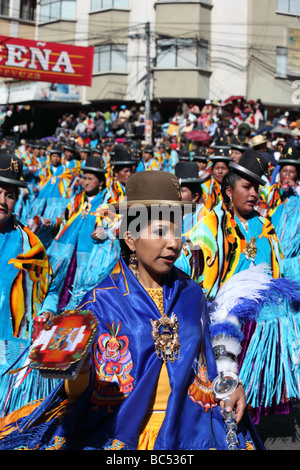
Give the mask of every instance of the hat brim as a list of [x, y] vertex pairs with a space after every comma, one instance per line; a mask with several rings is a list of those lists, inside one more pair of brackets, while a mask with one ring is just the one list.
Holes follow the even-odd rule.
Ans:
[[277, 163], [281, 166], [286, 165], [300, 166], [300, 160], [296, 161], [298, 160], [288, 159], [284, 159], [280, 160], [280, 158]]
[[114, 166], [132, 166], [138, 164], [136, 163], [138, 162], [130, 160], [132, 161], [111, 161], [111, 165]]
[[230, 144], [230, 149], [234, 149], [238, 150], [245, 151], [249, 149], [249, 147], [244, 146], [240, 145]]
[[209, 158], [208, 156], [199, 156], [193, 155], [192, 158], [195, 161], [203, 161], [207, 162]]
[[0, 176], [0, 183], [2, 182], [13, 186], [26, 188], [28, 186], [28, 182], [17, 180], [12, 179]]
[[201, 185], [203, 182], [204, 181], [196, 178], [182, 178], [178, 177], [179, 181], [181, 185], [186, 184], [193, 184], [193, 185], [197, 184]]
[[217, 150], [218, 149], [227, 149], [229, 150], [231, 148], [229, 144], [219, 145], [213, 145], [215, 144], [211, 145], [212, 148]]
[[230, 162], [229, 167], [230, 169], [234, 170], [238, 173], [245, 177], [245, 179], [250, 179], [255, 181], [264, 186], [266, 183], [265, 181], [253, 172], [252, 171], [245, 168], [237, 163], [233, 162]]
[[105, 169], [99, 169], [91, 167], [87, 167], [87, 166], [80, 169], [84, 172], [90, 172], [94, 173], [105, 174], [107, 170]]
[[263, 140], [257, 143], [252, 143], [252, 148], [254, 148], [266, 143], [268, 143], [268, 140]]
[[114, 207], [114, 209], [118, 212], [123, 209], [127, 210], [133, 206], [139, 207], [145, 207], [149, 208], [154, 205], [154, 206], [161, 205], [167, 205], [171, 207], [174, 206], [178, 206], [182, 208], [186, 207], [190, 207], [190, 209], [192, 209], [196, 207], [196, 203], [187, 202], [185, 201], [163, 200], [158, 200], [152, 199], [154, 200], [138, 200], [126, 201], [126, 200], [119, 202], [110, 204], [110, 206]]
[[213, 156], [209, 157], [209, 160], [214, 161], [218, 161], [233, 162], [233, 159], [231, 157], [227, 156], [217, 155], [219, 156]]

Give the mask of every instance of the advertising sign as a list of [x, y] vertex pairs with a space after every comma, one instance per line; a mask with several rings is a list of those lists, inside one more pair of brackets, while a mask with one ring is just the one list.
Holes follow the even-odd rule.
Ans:
[[49, 42], [45, 42], [0, 36], [0, 76], [19, 80], [32, 81], [39, 81], [55, 83], [91, 86], [93, 65], [94, 47], [89, 47], [75, 46]]

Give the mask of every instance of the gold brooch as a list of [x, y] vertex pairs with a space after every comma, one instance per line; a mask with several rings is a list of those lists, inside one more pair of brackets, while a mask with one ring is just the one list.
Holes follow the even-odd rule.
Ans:
[[169, 361], [173, 362], [179, 358], [180, 352], [180, 345], [179, 341], [178, 328], [179, 324], [176, 316], [175, 316], [173, 312], [170, 318], [164, 313], [159, 320], [151, 320], [152, 328], [153, 326], [152, 336], [154, 340], [156, 353], [159, 359], [161, 359], [166, 363]]
[[255, 237], [252, 237], [250, 241], [246, 244], [244, 251], [243, 249], [243, 254], [245, 254], [247, 260], [252, 259], [253, 261], [257, 253], [257, 250]]
[[91, 205], [90, 203], [86, 201], [86, 203], [85, 201], [82, 207], [82, 211], [81, 216], [82, 218], [86, 217], [89, 213], [91, 209]]

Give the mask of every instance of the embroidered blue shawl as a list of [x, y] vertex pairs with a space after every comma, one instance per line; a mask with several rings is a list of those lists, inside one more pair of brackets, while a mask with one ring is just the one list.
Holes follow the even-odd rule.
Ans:
[[[137, 448], [140, 428], [161, 369], [162, 362], [156, 355], [150, 319], [159, 319], [161, 315], [154, 302], [121, 259], [116, 270], [94, 289], [85, 295], [79, 308], [92, 310], [99, 320], [99, 335], [95, 345], [100, 362], [105, 337], [110, 339], [114, 336], [120, 343], [120, 359], [116, 367], [108, 368], [106, 381], [97, 383], [97, 387], [94, 386], [96, 375], [91, 375], [89, 388], [74, 404], [65, 416], [60, 415], [43, 424], [37, 424], [43, 413], [60, 404], [64, 398], [63, 387], [56, 390], [29, 416], [18, 421], [18, 429], [0, 441], [0, 449], [25, 448], [51, 449], [57, 445], [64, 449], [109, 449], [112, 444], [121, 443], [124, 450]], [[172, 391], [169, 398], [165, 418], [155, 443], [155, 450], [206, 449], [227, 449], [224, 426], [219, 407], [214, 403], [202, 403], [192, 391], [191, 386], [201, 383], [202, 366], [206, 365], [209, 380], [213, 380], [217, 373], [208, 331], [208, 320], [205, 298], [200, 287], [182, 272], [173, 267], [170, 278], [166, 276], [163, 291], [165, 313], [169, 316], [173, 313], [178, 317], [181, 352], [179, 359], [167, 366]], [[246, 448], [245, 436], [239, 432], [240, 446]], [[122, 388], [123, 394], [118, 393], [124, 383], [128, 386]], [[204, 386], [202, 397], [208, 396]], [[105, 365], [104, 361], [101, 365], [102, 372]]]

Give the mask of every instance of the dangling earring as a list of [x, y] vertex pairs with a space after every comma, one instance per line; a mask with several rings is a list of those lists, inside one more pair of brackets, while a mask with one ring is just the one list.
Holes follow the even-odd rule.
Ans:
[[230, 213], [234, 213], [234, 206], [232, 201], [232, 197], [230, 197], [229, 206], [229, 211]]
[[137, 279], [139, 279], [138, 263], [138, 259], [135, 253], [133, 253], [130, 255], [129, 262], [129, 266], [131, 270], [136, 278]]

